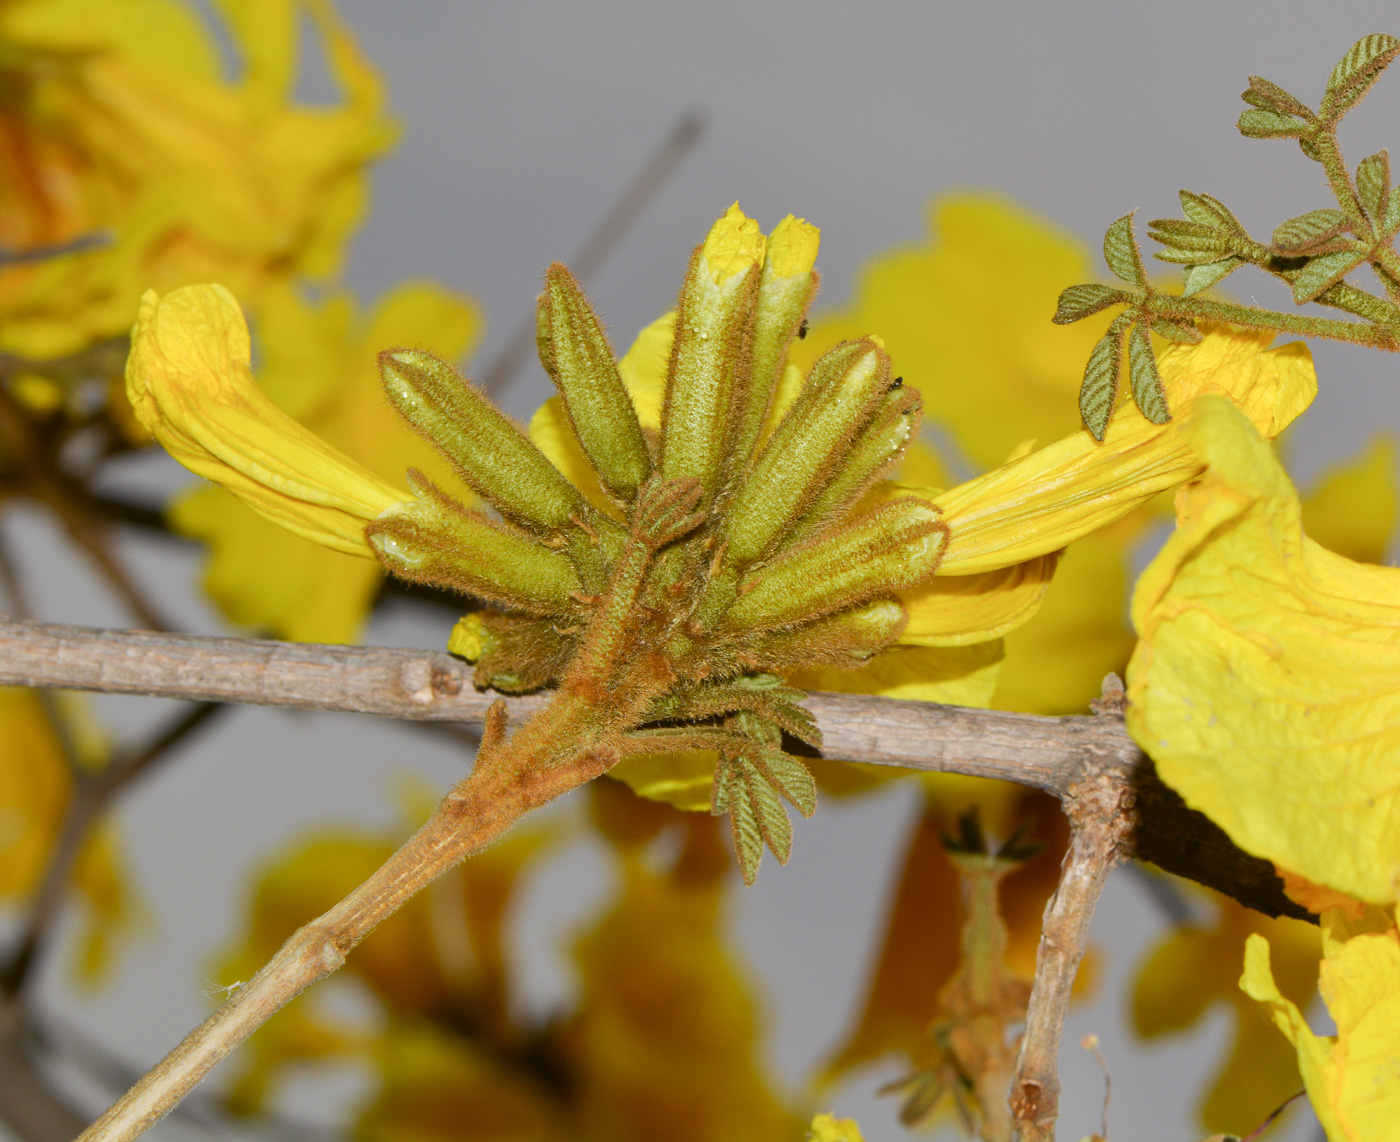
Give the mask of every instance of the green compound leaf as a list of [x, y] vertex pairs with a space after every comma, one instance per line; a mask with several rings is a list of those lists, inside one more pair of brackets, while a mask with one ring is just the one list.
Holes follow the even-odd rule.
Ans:
[[755, 883], [762, 857], [764, 837], [743, 775], [735, 763], [721, 759], [720, 766], [731, 767], [728, 781], [731, 787], [729, 810], [731, 822], [731, 830], [737, 861], [743, 882], [750, 887]]
[[1184, 280], [1183, 296], [1191, 296], [1211, 287], [1245, 262], [1244, 258], [1232, 256], [1210, 263], [1189, 266], [1185, 271]]
[[816, 785], [809, 770], [800, 760], [776, 749], [766, 749], [759, 752], [755, 760], [756, 769], [768, 783], [807, 818], [812, 817], [816, 807]]
[[1141, 256], [1132, 226], [1133, 213], [1129, 213], [1116, 221], [1106, 231], [1103, 247], [1104, 257], [1110, 270], [1121, 279], [1135, 286], [1142, 287], [1146, 286], [1146, 277]]
[[1314, 118], [1310, 108], [1284, 89], [1262, 77], [1249, 76], [1249, 89], [1242, 93], [1241, 98], [1257, 108], [1276, 111], [1308, 120]]
[[747, 789], [759, 830], [767, 846], [781, 864], [786, 864], [791, 854], [792, 840], [792, 825], [778, 793], [756, 768], [744, 762], [743, 771], [743, 782]]
[[1348, 110], [1362, 99], [1387, 65], [1400, 53], [1400, 40], [1387, 34], [1376, 33], [1364, 37], [1356, 42], [1333, 70], [1329, 78], [1322, 108], [1324, 116], [1335, 117]]
[[1356, 169], [1357, 190], [1363, 206], [1372, 220], [1379, 224], [1384, 220], [1390, 195], [1391, 174], [1387, 150], [1383, 149], [1359, 162]]
[[1333, 253], [1322, 254], [1312, 258], [1292, 282], [1292, 289], [1296, 301], [1301, 304], [1314, 300], [1317, 296], [1339, 281], [1366, 259], [1365, 252], [1342, 251]]
[[1253, 138], [1300, 138], [1308, 130], [1308, 126], [1292, 116], [1266, 110], [1252, 109], [1242, 113], [1237, 123], [1237, 128], [1243, 135]]
[[1101, 441], [1113, 409], [1121, 363], [1123, 331], [1131, 319], [1131, 315], [1125, 313], [1114, 320], [1105, 334], [1096, 344], [1087, 362], [1079, 400], [1082, 422], [1096, 439]]
[[1154, 255], [1158, 260], [1191, 264], [1214, 261], [1233, 252], [1233, 235], [1214, 223], [1204, 223], [1192, 220], [1160, 219], [1149, 222], [1149, 236], [1166, 247]]
[[1221, 227], [1241, 236], [1246, 234], [1244, 227], [1227, 207], [1217, 199], [1207, 194], [1190, 192], [1183, 189], [1178, 192], [1183, 211], [1190, 220], [1208, 225]]
[[1151, 327], [1152, 331], [1172, 342], [1182, 344], [1199, 344], [1203, 339], [1202, 335], [1192, 322], [1182, 323], [1163, 318], [1158, 318], [1153, 320]]
[[1135, 402], [1145, 417], [1154, 424], [1166, 424], [1171, 418], [1147, 330], [1142, 324], [1133, 324], [1128, 336], [1130, 385]]
[[1348, 222], [1347, 215], [1335, 208], [1320, 208], [1288, 220], [1274, 230], [1272, 238], [1273, 245], [1281, 252], [1292, 255], [1305, 254], [1342, 233]]
[[1056, 312], [1052, 320], [1055, 324], [1064, 325], [1072, 323], [1099, 312], [1113, 304], [1130, 300], [1130, 295], [1123, 291], [1099, 284], [1081, 284], [1067, 287], [1060, 295]]

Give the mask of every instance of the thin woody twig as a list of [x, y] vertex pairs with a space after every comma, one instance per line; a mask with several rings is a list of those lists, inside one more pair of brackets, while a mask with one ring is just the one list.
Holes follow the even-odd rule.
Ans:
[[[959, 772], [1011, 781], [1063, 796], [1084, 778], [1087, 765], [1114, 765], [1127, 776], [1136, 797], [1134, 849], [1139, 858], [1213, 888], [1263, 913], [1311, 919], [1311, 915], [1287, 898], [1273, 865], [1238, 850], [1220, 829], [1163, 785], [1118, 718], [1086, 716], [1049, 717], [846, 694], [810, 694], [804, 705], [817, 717], [826, 757], [919, 770]], [[0, 620], [0, 685], [46, 687], [362, 713], [416, 721], [482, 722], [493, 697], [472, 690], [470, 666], [447, 654], [411, 650], [219, 638]], [[513, 723], [544, 707], [546, 697], [534, 695], [507, 700]]]
[[[1060, 1090], [1058, 1068], [1060, 1042], [1074, 982], [1085, 949], [1094, 911], [1110, 871], [1131, 854], [1133, 790], [1122, 772], [1111, 765], [1100, 766], [1066, 791], [1061, 801], [1071, 825], [1071, 837], [1058, 885], [1046, 907], [1037, 955], [1036, 968], [1010, 1102], [1021, 1142], [1053, 1142]], [[1105, 683], [1105, 699], [1095, 705], [1107, 718], [1121, 719], [1122, 686], [1112, 674]]]

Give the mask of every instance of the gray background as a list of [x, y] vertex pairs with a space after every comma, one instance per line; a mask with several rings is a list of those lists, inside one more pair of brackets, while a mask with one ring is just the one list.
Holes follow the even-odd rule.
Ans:
[[[620, 344], [671, 303], [688, 250], [734, 198], [767, 227], [790, 211], [821, 225], [825, 302], [842, 304], [864, 259], [895, 244], [923, 241], [926, 202], [948, 188], [994, 188], [1096, 245], [1107, 223], [1135, 206], [1148, 218], [1177, 215], [1177, 186], [1219, 195], [1259, 234], [1286, 217], [1331, 202], [1319, 172], [1291, 143], [1242, 140], [1233, 128], [1247, 74], [1260, 73], [1314, 101], [1330, 68], [1358, 35], [1396, 28], [1394, 4], [915, 4], [455, 4], [437, 0], [342, 0], [344, 14], [386, 76], [405, 139], [376, 172], [373, 214], [355, 245], [348, 281], [366, 303], [403, 277], [432, 277], [477, 296], [490, 322], [479, 360], [488, 359], [531, 306], [543, 267], [572, 253], [683, 110], [699, 108], [709, 119], [703, 140], [589, 287]], [[371, 719], [242, 710], [128, 797], [120, 817], [151, 923], [111, 989], [92, 995], [71, 991], [60, 955], [47, 972], [43, 997], [51, 1010], [133, 1065], [153, 1061], [206, 1012], [213, 986], [205, 967], [233, 933], [249, 868], [314, 824], [395, 825], [398, 774], [416, 772], [440, 789], [460, 775], [468, 759], [440, 741]], [[893, 787], [865, 801], [828, 805], [798, 829], [792, 865], [773, 867], [734, 902], [741, 953], [765, 990], [769, 1059], [793, 1089], [851, 1019], [916, 800], [912, 790]], [[1063, 1137], [1097, 1130], [1103, 1080], [1075, 1042], [1095, 1030], [1113, 1067], [1115, 1136], [1176, 1141], [1198, 1136], [1191, 1107], [1231, 1028], [1221, 1008], [1190, 1036], [1141, 1047], [1126, 1032], [1122, 1002], [1135, 964], [1163, 924], [1131, 877], [1115, 876], [1094, 927], [1107, 964], [1096, 999], [1074, 1011], [1065, 1041]], [[1327, 462], [1355, 453], [1374, 430], [1400, 424], [1394, 360], [1344, 347], [1315, 345], [1322, 396], [1293, 434], [1291, 467], [1305, 486]], [[531, 1008], [546, 1010], [569, 992], [561, 941], [609, 892], [601, 854], [580, 841], [532, 882], [515, 927]], [[124, 626], [130, 618], [71, 558], [40, 516], [17, 511], [3, 525], [18, 544], [43, 618]], [[130, 541], [129, 553], [171, 614], [193, 631], [224, 629], [194, 589], [194, 553]], [[1400, 77], [1390, 76], [1349, 123], [1342, 142], [1352, 161], [1396, 140]], [[361, 1080], [344, 1075], [297, 1081], [283, 1109], [290, 1118], [335, 1127]], [[860, 1074], [825, 1103], [860, 1118], [870, 1142], [902, 1136], [889, 1102], [872, 1096], [888, 1069]], [[398, 606], [375, 619], [370, 642], [439, 647], [447, 634], [440, 618]], [[184, 473], [158, 460], [128, 465], [118, 482], [146, 492], [180, 486]], [[112, 725], [132, 733], [166, 711], [160, 703], [102, 699]], [[547, 391], [537, 366], [509, 394], [511, 411], [526, 414]], [[308, 51], [305, 94], [314, 100], [329, 90], [320, 58]], [[1237, 294], [1280, 301], [1267, 281], [1240, 276]], [[1305, 1139], [1317, 1130], [1304, 1111], [1285, 1135]]]

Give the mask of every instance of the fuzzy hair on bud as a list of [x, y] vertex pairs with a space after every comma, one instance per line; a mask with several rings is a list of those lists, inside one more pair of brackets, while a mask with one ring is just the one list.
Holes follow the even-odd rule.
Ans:
[[557, 262], [546, 273], [544, 292], [538, 302], [538, 323], [542, 364], [556, 384], [578, 441], [609, 495], [620, 504], [629, 501], [651, 472], [651, 458], [631, 399], [623, 383], [603, 328], [573, 275]]
[[423, 350], [390, 350], [379, 354], [381, 375], [387, 395], [399, 412], [454, 466], [464, 481], [507, 517], [530, 530], [542, 533], [557, 532], [586, 510], [582, 495], [551, 463], [525, 433], [447, 363]]

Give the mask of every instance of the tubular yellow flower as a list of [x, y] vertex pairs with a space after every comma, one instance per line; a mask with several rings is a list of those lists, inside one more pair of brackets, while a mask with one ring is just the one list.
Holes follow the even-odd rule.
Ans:
[[1388, 903], [1400, 896], [1400, 834], [1394, 826], [1400, 799], [1400, 570], [1352, 562], [1323, 548], [1302, 533], [1300, 501], [1270, 448], [1240, 412], [1217, 398], [1197, 406], [1188, 440], [1209, 468], [1208, 475], [1179, 498], [1177, 530], [1139, 580], [1132, 609], [1140, 641], [1129, 668], [1129, 729], [1154, 760], [1163, 779], [1225, 830], [1240, 847], [1316, 884], [1368, 902]]
[[413, 499], [330, 446], [276, 408], [259, 389], [251, 373], [249, 333], [237, 303], [222, 285], [189, 286], [159, 299], [152, 290], [142, 300], [127, 369], [127, 391], [139, 420], [188, 469], [228, 488], [253, 509], [291, 531], [339, 551], [374, 558], [362, 529], [390, 506]]
[[1057, 550], [1127, 514], [1157, 494], [1193, 478], [1204, 468], [1189, 444], [1189, 425], [1200, 397], [1219, 394], [1237, 405], [1261, 433], [1272, 439], [1310, 404], [1317, 387], [1307, 347], [1299, 342], [1266, 349], [1274, 334], [1209, 327], [1201, 344], [1174, 346], [1159, 356], [1160, 371], [1176, 419], [1164, 426], [1150, 423], [1130, 404], [1118, 409], [1101, 445], [1083, 430], [944, 493], [932, 495], [950, 528], [950, 541], [939, 575], [973, 574], [1008, 566]]

